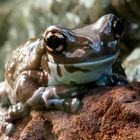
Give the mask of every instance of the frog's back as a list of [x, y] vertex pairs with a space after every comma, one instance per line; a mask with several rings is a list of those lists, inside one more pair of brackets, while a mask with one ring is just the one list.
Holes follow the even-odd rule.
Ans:
[[14, 81], [15, 81], [16, 77], [21, 73], [26, 70], [37, 69], [41, 68], [40, 67], [40, 63], [42, 56], [43, 55], [45, 51], [43, 43], [43, 38], [37, 38], [39, 39], [34, 38], [21, 45], [11, 53], [10, 57], [5, 66], [5, 78], [10, 85], [12, 86]]

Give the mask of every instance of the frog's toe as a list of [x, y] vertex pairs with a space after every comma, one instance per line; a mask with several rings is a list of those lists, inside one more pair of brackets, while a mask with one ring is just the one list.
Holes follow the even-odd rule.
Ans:
[[111, 85], [124, 85], [128, 83], [128, 82], [125, 76], [118, 74], [113, 73], [112, 75], [106, 75], [104, 76], [100, 79], [96, 81], [96, 85], [100, 86]]
[[6, 115], [5, 119], [6, 121], [10, 121], [16, 119], [21, 118], [27, 114], [28, 114], [28, 110], [23, 104], [19, 103], [16, 104], [9, 107], [8, 112]]
[[80, 110], [81, 104], [81, 103], [79, 99], [77, 98], [73, 98], [71, 99], [66, 99], [64, 102], [64, 110], [67, 112], [74, 113], [78, 112], [79, 108]]
[[15, 130], [15, 126], [11, 123], [9, 123], [6, 127], [6, 129], [5, 134], [8, 135], [12, 135], [13, 134]]
[[124, 85], [128, 83], [127, 78], [125, 76], [118, 74], [112, 74], [112, 78], [115, 84], [118, 85]]
[[73, 98], [71, 104], [71, 112], [74, 113], [78, 111], [81, 105], [81, 103], [79, 99], [77, 98]]
[[13, 134], [15, 130], [15, 127], [12, 123], [4, 122], [1, 127], [1, 131], [7, 135], [9, 136]]

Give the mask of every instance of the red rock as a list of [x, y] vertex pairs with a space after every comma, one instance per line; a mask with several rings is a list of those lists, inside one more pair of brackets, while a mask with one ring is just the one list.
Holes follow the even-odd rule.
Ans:
[[[115, 86], [117, 87], [107, 87], [93, 88], [82, 100], [83, 105], [79, 113], [75, 114], [67, 114], [63, 112], [59, 111], [50, 110], [38, 111], [32, 111], [28, 117], [18, 121], [16, 125], [17, 125], [16, 131], [10, 140], [65, 140], [126, 140], [131, 139], [140, 140], [140, 83], [136, 82], [123, 87]], [[2, 135], [0, 138], [4, 137]]]

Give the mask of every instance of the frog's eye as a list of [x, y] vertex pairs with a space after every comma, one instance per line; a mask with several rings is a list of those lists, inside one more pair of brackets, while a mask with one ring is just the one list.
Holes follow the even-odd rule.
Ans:
[[51, 52], [56, 52], [54, 53], [59, 52], [60, 52], [64, 49], [65, 43], [65, 39], [63, 35], [57, 32], [50, 32], [46, 35], [45, 39], [47, 50]]

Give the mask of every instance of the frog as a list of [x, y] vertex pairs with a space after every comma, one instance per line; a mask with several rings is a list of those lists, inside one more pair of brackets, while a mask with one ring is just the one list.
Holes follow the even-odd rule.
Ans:
[[114, 14], [110, 13], [105, 15], [101, 17], [94, 23], [78, 29], [71, 30], [65, 27], [58, 25], [52, 25], [47, 28], [44, 33], [41, 37], [31, 39], [25, 43], [13, 50], [5, 66], [5, 80], [0, 83], [0, 105], [3, 107], [7, 107], [7, 111], [4, 120], [1, 124], [1, 130], [8, 135], [10, 135], [14, 129], [14, 125], [11, 121], [27, 116], [32, 109], [38, 110], [45, 109], [52, 109], [61, 110], [70, 113], [77, 113], [81, 106], [81, 102], [79, 97], [87, 93], [88, 89], [88, 84], [93, 83], [98, 86], [115, 85], [122, 85], [128, 82], [124, 70], [118, 60], [118, 56], [120, 50], [118, 46], [120, 40], [123, 34], [124, 30], [123, 26], [119, 19]]

